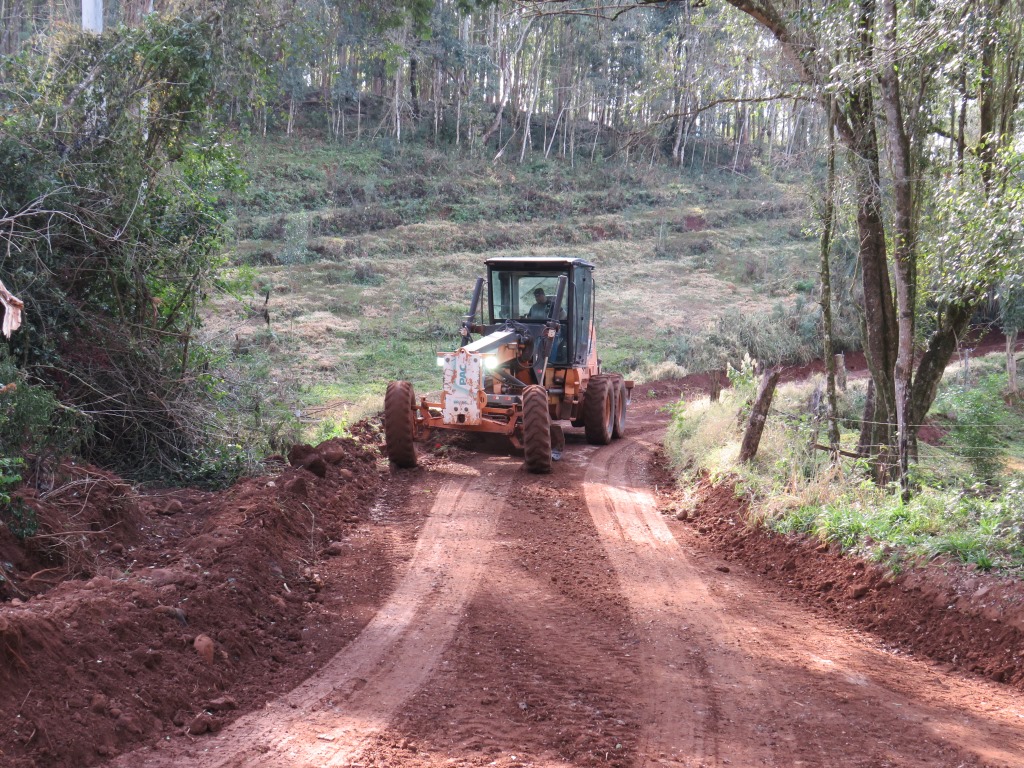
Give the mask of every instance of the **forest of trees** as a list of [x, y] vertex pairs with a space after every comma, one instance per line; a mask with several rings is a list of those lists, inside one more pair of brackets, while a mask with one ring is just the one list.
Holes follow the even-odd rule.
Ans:
[[[16, 351], [24, 363], [55, 366], [65, 390], [78, 392], [76, 403], [106, 402], [126, 378], [108, 380], [73, 362], [60, 335], [81, 327], [81, 313], [89, 312], [161, 340], [162, 364], [180, 380], [197, 365], [188, 348], [198, 294], [215, 261], [216, 189], [232, 183], [232, 162], [222, 130], [260, 135], [311, 132], [334, 141], [433, 142], [503, 163], [552, 156], [573, 164], [614, 157], [626, 163], [676, 164], [701, 170], [710, 165], [742, 173], [778, 167], [798, 158], [820, 163], [833, 133], [840, 151], [839, 213], [856, 230], [864, 344], [874, 382], [869, 445], [880, 477], [904, 477], [916, 451], [916, 435], [945, 367], [980, 303], [1017, 287], [1021, 252], [1022, 180], [1020, 126], [1024, 5], [1023, 0], [880, 0], [591, 3], [398, 0], [392, 2], [237, 0], [113, 3], [106, 7], [108, 32], [95, 40], [75, 32], [79, 7], [50, 0], [0, 0], [0, 172], [0, 222], [5, 274], [45, 275], [60, 331], [35, 318]], [[144, 411], [153, 420], [174, 397], [157, 393], [146, 403], [122, 403], [117, 416]], [[137, 434], [143, 444], [180, 417], [167, 417]]]
[[[341, 140], [388, 136], [398, 142], [431, 139], [521, 160], [528, 153], [592, 159], [598, 150], [690, 163], [749, 167], [752, 153], [800, 152], [820, 135], [823, 118], [809, 101], [809, 94], [784, 67], [770, 35], [719, 4], [692, 8], [684, 3], [663, 3], [617, 15], [617, 20], [564, 3], [468, 3], [443, 0], [434, 3], [254, 2], [189, 5], [212, 19], [232, 61], [215, 85], [227, 120], [260, 133], [312, 129]], [[46, 2], [0, 0], [0, 17], [6, 18], [0, 51], [10, 53], [33, 44], [32, 34], [77, 23], [77, 8]], [[106, 6], [107, 25], [138, 24], [145, 15], [138, 4]]]

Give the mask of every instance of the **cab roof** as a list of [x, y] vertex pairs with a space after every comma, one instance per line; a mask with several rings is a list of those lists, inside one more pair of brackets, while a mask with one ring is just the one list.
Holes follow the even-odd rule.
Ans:
[[484, 263], [491, 267], [516, 267], [533, 269], [542, 268], [562, 269], [572, 266], [581, 266], [593, 269], [596, 265], [582, 258], [563, 256], [501, 256], [487, 259]]

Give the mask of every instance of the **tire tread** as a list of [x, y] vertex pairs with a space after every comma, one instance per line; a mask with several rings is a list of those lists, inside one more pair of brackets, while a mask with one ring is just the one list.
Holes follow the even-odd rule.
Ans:
[[523, 446], [525, 462], [528, 470], [535, 473], [549, 473], [552, 467], [550, 426], [551, 422], [548, 406], [548, 395], [546, 390], [538, 385], [532, 385], [525, 388], [522, 398], [523, 408]]
[[412, 384], [407, 381], [392, 381], [387, 386], [384, 403], [384, 426], [386, 449], [389, 460], [402, 469], [416, 467], [417, 459], [414, 441], [415, 433], [415, 396]]
[[613, 429], [614, 415], [616, 405], [615, 390], [612, 384], [612, 380], [609, 376], [600, 374], [590, 378], [584, 397], [583, 407], [585, 432], [588, 443], [596, 445], [606, 445], [611, 442]]

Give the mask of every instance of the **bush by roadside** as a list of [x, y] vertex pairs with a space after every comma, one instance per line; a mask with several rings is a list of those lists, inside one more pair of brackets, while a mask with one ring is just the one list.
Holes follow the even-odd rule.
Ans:
[[[897, 572], [936, 559], [947, 559], [979, 569], [1021, 572], [1024, 567], [1024, 478], [1018, 474], [1020, 443], [1012, 439], [1024, 425], [1019, 403], [1004, 401], [1004, 379], [992, 372], [999, 361], [976, 364], [975, 378], [965, 387], [955, 371], [948, 372], [935, 408], [919, 445], [920, 458], [915, 470], [917, 490], [908, 502], [891, 488], [878, 487], [868, 478], [862, 461], [846, 458], [832, 466], [826, 453], [814, 447], [825, 433], [825, 423], [809, 409], [821, 380], [782, 385], [777, 393], [756, 460], [746, 465], [737, 462], [745, 409], [752, 392], [752, 378], [734, 377], [738, 385], [724, 392], [718, 404], [702, 400], [682, 401], [676, 406], [666, 443], [671, 456], [686, 478], [700, 475], [734, 484], [736, 493], [750, 501], [750, 516], [756, 522], [778, 533], [808, 535]], [[858, 436], [857, 420], [865, 383], [861, 379], [839, 395], [842, 448], [855, 453]]]

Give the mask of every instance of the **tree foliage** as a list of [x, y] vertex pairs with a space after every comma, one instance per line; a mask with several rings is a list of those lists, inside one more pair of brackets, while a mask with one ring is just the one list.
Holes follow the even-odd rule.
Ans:
[[[1016, 181], [1006, 184], [999, 156], [1013, 143], [1015, 115], [1021, 100], [1021, 3], [1008, 0], [914, 3], [897, 0], [855, 0], [821, 5], [760, 0], [727, 1], [770, 31], [824, 106], [835, 104], [829, 115], [845, 148], [856, 197], [865, 345], [876, 393], [873, 412], [864, 415], [872, 425], [871, 444], [880, 480], [894, 470], [908, 491], [908, 463], [916, 452], [916, 431], [935, 397], [941, 375], [986, 288], [999, 281], [1014, 228]], [[946, 227], [933, 242], [922, 244], [921, 217], [931, 208]], [[923, 318], [932, 331], [923, 350], [915, 349], [917, 323]], [[930, 250], [938, 256], [931, 271], [922, 268], [921, 255]], [[945, 194], [936, 194], [937, 179], [955, 177]], [[969, 156], [977, 162], [976, 178], [965, 171]]]
[[3, 60], [0, 114], [0, 267], [11, 290], [29, 297], [23, 328], [11, 343], [17, 360], [57, 387], [63, 398], [94, 422], [93, 454], [110, 461], [147, 466], [176, 464], [204, 441], [206, 429], [194, 395], [201, 386], [189, 337], [197, 325], [200, 299], [218, 265], [218, 240], [224, 213], [218, 205], [218, 190], [239, 180], [231, 149], [211, 118], [218, 65], [217, 39], [209, 19], [185, 14], [171, 19], [152, 14], [137, 28], [119, 27], [99, 38], [66, 32], [49, 37], [46, 45]]
[[[915, 431], [935, 396], [938, 379], [978, 306], [996, 284], [1014, 288], [1021, 254], [1022, 188], [1017, 121], [1024, 63], [1023, 0], [840, 0], [743, 0], [609, 4], [583, 0], [521, 3], [460, 0], [214, 0], [200, 16], [171, 5], [175, 15], [143, 15], [138, 4], [117, 5], [123, 23], [99, 39], [72, 34], [53, 4], [0, 2], [0, 17], [6, 20], [0, 90], [0, 234], [6, 247], [0, 266], [14, 291], [38, 296], [15, 352], [23, 363], [42, 369], [82, 411], [97, 419], [97, 444], [127, 446], [138, 455], [186, 455], [202, 437], [201, 418], [178, 394], [202, 385], [191, 339], [200, 295], [214, 270], [221, 211], [217, 191], [238, 181], [229, 146], [217, 126], [227, 124], [244, 133], [314, 131], [338, 140], [444, 141], [505, 162], [527, 162], [531, 155], [600, 162], [610, 158], [726, 168], [741, 173], [815, 153], [829, 123], [845, 149], [845, 185], [851, 190], [863, 339], [876, 390], [870, 440], [881, 479], [894, 470], [904, 478], [915, 451]], [[83, 358], [78, 345], [88, 333], [103, 339], [104, 354]], [[142, 370], [159, 373], [160, 387], [137, 376]]]

